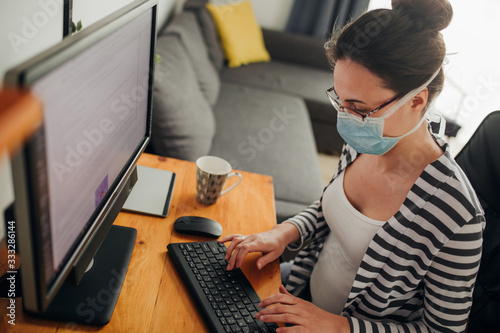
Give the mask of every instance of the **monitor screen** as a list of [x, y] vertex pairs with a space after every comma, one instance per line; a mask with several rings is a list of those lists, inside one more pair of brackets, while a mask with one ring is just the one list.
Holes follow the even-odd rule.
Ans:
[[151, 40], [151, 14], [145, 12], [114, 33], [106, 37], [36, 81], [31, 86], [32, 91], [43, 101], [45, 111], [45, 142], [48, 177], [49, 215], [50, 235], [46, 238], [51, 245], [44, 254], [53, 264], [46, 266], [47, 272], [46, 277], [50, 279], [60, 268], [81, 234], [82, 230], [87, 229], [110, 187], [117, 179], [146, 136], [150, 48]]
[[40, 131], [34, 135], [18, 158], [13, 158], [13, 175], [16, 198], [16, 219], [18, 224], [21, 249], [24, 307], [30, 312], [43, 314], [68, 276], [72, 274], [76, 282], [80, 282], [87, 265], [98, 250], [135, 181], [134, 175], [137, 159], [149, 143], [156, 25], [156, 2], [136, 1], [77, 34], [66, 38], [60, 44], [6, 73], [6, 83], [29, 89], [44, 104], [44, 120]]

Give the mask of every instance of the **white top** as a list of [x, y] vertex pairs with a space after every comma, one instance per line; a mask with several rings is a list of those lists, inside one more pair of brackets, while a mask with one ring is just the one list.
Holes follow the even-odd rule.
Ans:
[[343, 310], [352, 286], [355, 276], [370, 243], [378, 230], [386, 222], [372, 219], [364, 215], [355, 209], [348, 200], [345, 194], [343, 185], [344, 177], [343, 171], [330, 185], [324, 192], [323, 201], [323, 211], [325, 220], [331, 230], [326, 240], [322, 251], [312, 273], [310, 283], [312, 302], [319, 307], [334, 314], [340, 314]]

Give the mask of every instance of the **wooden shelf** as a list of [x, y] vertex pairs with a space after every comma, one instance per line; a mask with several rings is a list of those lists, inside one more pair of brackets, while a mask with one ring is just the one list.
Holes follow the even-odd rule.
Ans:
[[36, 129], [40, 127], [42, 123], [43, 107], [41, 102], [28, 91], [4, 89], [0, 91], [0, 156], [5, 152], [11, 154], [21, 147], [23, 143]]

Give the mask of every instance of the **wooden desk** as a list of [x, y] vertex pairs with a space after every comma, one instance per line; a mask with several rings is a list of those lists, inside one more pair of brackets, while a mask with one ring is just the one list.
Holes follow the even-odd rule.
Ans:
[[[201, 332], [206, 331], [205, 325], [181, 280], [167, 252], [166, 245], [173, 242], [209, 240], [202, 237], [177, 234], [173, 229], [173, 223], [179, 216], [192, 215], [208, 217], [220, 222], [224, 229], [223, 236], [235, 233], [248, 234], [268, 230], [276, 224], [272, 178], [268, 176], [242, 172], [243, 180], [237, 187], [220, 198], [216, 204], [211, 206], [204, 206], [198, 203], [195, 198], [196, 168], [195, 163], [145, 154], [141, 158], [139, 164], [175, 172], [177, 176], [171, 207], [167, 219], [122, 212], [114, 224], [134, 227], [138, 233], [129, 268], [114, 312], [109, 324], [102, 327], [78, 325], [39, 319], [23, 315], [20, 298], [16, 300], [16, 326], [7, 323], [6, 310], [8, 300], [4, 299], [0, 300], [0, 313], [2, 317], [0, 332], [72, 332], [76, 331], [129, 332]], [[258, 271], [255, 266], [255, 261], [260, 254], [249, 255], [242, 268], [261, 298], [277, 293], [281, 282], [278, 260]]]

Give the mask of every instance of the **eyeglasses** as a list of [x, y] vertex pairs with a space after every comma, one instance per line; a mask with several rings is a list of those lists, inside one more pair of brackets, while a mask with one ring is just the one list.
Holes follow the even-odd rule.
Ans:
[[391, 99], [387, 101], [378, 107], [370, 111], [366, 110], [362, 110], [354, 107], [341, 106], [341, 102], [339, 97], [336, 93], [333, 86], [325, 91], [327, 95], [334, 108], [339, 112], [346, 112], [345, 109], [346, 109], [360, 116], [364, 120], [365, 118], [370, 116], [381, 109], [395, 101], [400, 97], [398, 95]]

